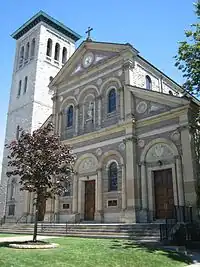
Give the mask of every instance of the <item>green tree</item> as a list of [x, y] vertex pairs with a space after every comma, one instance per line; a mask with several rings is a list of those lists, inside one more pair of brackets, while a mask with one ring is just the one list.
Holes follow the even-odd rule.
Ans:
[[62, 195], [68, 188], [73, 170], [74, 158], [71, 152], [70, 146], [61, 144], [60, 141], [59, 136], [55, 135], [53, 131], [53, 126], [51, 122], [49, 124], [33, 132], [32, 134], [22, 131], [18, 140], [13, 141], [5, 146], [11, 151], [8, 157], [8, 169], [7, 176], [10, 177], [15, 176], [19, 177], [20, 190], [24, 191], [33, 192], [35, 196], [35, 203], [36, 207], [35, 218], [35, 224], [33, 237], [33, 241], [36, 242], [37, 238], [37, 222], [44, 219], [46, 204], [46, 200], [49, 198], [53, 198], [57, 195]]
[[175, 56], [176, 63], [175, 64], [183, 73], [183, 77], [185, 78], [185, 82], [183, 85], [183, 87], [186, 91], [195, 95], [199, 95], [200, 91], [200, 25], [199, 21], [200, 15], [200, 0], [199, 0], [194, 4], [195, 6], [195, 12], [197, 16], [197, 22], [191, 25], [191, 29], [186, 31], [185, 32], [186, 40], [181, 42], [180, 43], [178, 50], [178, 55]]

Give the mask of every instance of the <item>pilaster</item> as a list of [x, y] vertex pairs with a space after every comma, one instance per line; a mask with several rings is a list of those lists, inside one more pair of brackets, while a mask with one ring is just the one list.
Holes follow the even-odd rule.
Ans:
[[73, 185], [73, 197], [72, 210], [74, 214], [78, 212], [78, 174], [76, 173], [74, 174]]
[[[127, 207], [124, 214], [124, 221], [128, 223], [132, 223], [136, 222], [135, 200], [135, 189], [136, 169], [136, 161], [135, 157], [136, 149], [135, 138], [131, 137], [125, 139], [126, 147], [126, 179], [127, 199]], [[133, 131], [131, 131], [132, 133], [133, 135]]]
[[195, 184], [195, 180], [193, 166], [193, 157], [191, 147], [191, 138], [189, 130], [188, 120], [187, 113], [179, 117], [180, 126], [181, 126], [179, 130], [180, 130], [181, 136], [182, 152], [183, 172], [184, 187], [185, 195], [185, 204], [195, 206], [196, 204]]
[[79, 105], [76, 105], [75, 108], [75, 135], [77, 136], [78, 135], [78, 131], [79, 129], [78, 130], [79, 118]]
[[102, 184], [102, 170], [101, 168], [97, 170], [97, 193], [96, 191], [97, 197], [97, 206], [95, 214], [95, 221], [102, 222], [103, 220], [103, 201]]

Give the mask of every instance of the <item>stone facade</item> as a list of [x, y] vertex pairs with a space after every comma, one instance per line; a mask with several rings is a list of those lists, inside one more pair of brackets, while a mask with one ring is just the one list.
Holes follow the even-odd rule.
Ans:
[[[192, 151], [190, 140], [188, 111], [191, 107], [189, 101], [181, 96], [182, 89], [146, 62], [136, 55], [137, 51], [130, 51], [129, 45], [121, 45], [90, 42], [84, 42], [72, 57], [69, 67], [66, 65], [50, 85], [54, 88], [55, 99], [54, 103], [55, 107], [54, 122], [63, 142], [71, 144], [77, 159], [74, 167], [75, 173], [72, 182], [72, 189], [69, 196], [58, 198], [55, 203], [47, 206], [45, 219], [63, 222], [77, 222], [85, 220], [87, 207], [86, 198], [86, 184], [93, 180], [95, 184], [95, 204], [93, 220], [97, 222], [144, 222], [156, 220], [155, 188], [156, 188], [154, 176], [156, 172], [170, 170], [173, 187], [172, 186], [173, 204], [177, 206], [191, 205], [195, 207], [196, 200], [195, 189], [195, 180]], [[114, 191], [109, 190], [109, 167], [113, 162], [117, 163], [117, 187]], [[89, 53], [93, 53], [93, 63], [78, 75], [74, 75], [73, 69], [80, 69], [81, 62]], [[116, 110], [112, 113], [108, 113], [108, 97], [109, 91], [114, 88], [116, 93]], [[74, 107], [72, 128], [67, 128], [67, 110], [70, 105]], [[152, 90], [145, 89], [145, 75], [151, 76], [152, 84]], [[93, 117], [91, 121], [87, 118], [90, 101], [93, 105]], [[94, 58], [101, 56], [101, 52], [105, 57], [97, 65]], [[115, 50], [115, 54], [107, 60], [105, 55], [109, 55]], [[200, 105], [197, 101], [195, 105]]]
[[[16, 41], [16, 50], [12, 80], [6, 130], [5, 143], [8, 143], [16, 138], [17, 127], [19, 126], [26, 131], [31, 132], [41, 126], [52, 113], [52, 95], [48, 87], [51, 78], [55, 77], [64, 64], [62, 61], [62, 56], [63, 46], [67, 49], [66, 61], [74, 53], [75, 47], [75, 40], [55, 28], [43, 20], [44, 16], [47, 17], [43, 12], [39, 12], [36, 16], [36, 20], [42, 18], [40, 22], [35, 22], [33, 18], [29, 21], [28, 30], [22, 26], [25, 33], [22, 33], [19, 38], [15, 32], [13, 37]], [[8, 151], [4, 148], [3, 159], [1, 181], [0, 210], [0, 218], [6, 215], [8, 221], [14, 221], [20, 218], [26, 210], [26, 204], [24, 198], [24, 193], [20, 192], [17, 180], [14, 195], [10, 200], [9, 193], [6, 188], [9, 190], [9, 184], [11, 183], [6, 176], [7, 166], [7, 157]], [[52, 51], [51, 56], [47, 56], [47, 45], [48, 39], [52, 39]], [[60, 46], [60, 55], [58, 60], [55, 60], [55, 46], [57, 42]], [[15, 210], [14, 215], [9, 216], [9, 205], [15, 205]], [[27, 83], [25, 89], [25, 79], [27, 76]], [[23, 48], [23, 55], [20, 54]], [[21, 28], [16, 32], [21, 30]]]
[[[164, 218], [171, 206], [195, 206], [196, 202], [195, 187], [195, 174], [189, 127], [190, 120], [189, 113], [193, 106], [198, 107], [200, 103], [192, 98], [193, 105], [188, 97], [182, 97], [183, 89], [140, 56], [137, 50], [128, 44], [116, 44], [84, 41], [56, 76], [50, 83], [49, 87], [53, 95], [53, 113], [51, 117], [55, 126], [55, 130], [61, 137], [62, 142], [72, 145], [76, 160], [70, 190], [65, 196], [47, 201], [44, 221], [69, 222], [78, 222], [88, 220], [99, 222], [146, 222]], [[23, 211], [27, 216], [27, 220], [31, 221], [34, 215], [32, 195], [26, 193], [26, 199]], [[44, 92], [40, 91], [44, 85], [40, 83], [40, 79], [36, 81], [39, 89], [35, 95], [35, 108], [32, 112], [34, 118], [39, 118], [38, 108]], [[45, 57], [41, 57], [41, 68], [38, 75], [42, 78], [40, 71], [45, 70], [45, 84], [50, 74], [47, 66]], [[169, 191], [165, 198], [160, 194], [164, 189], [159, 183], [169, 181], [166, 185]], [[39, 125], [39, 120], [35, 119], [30, 126], [36, 129]], [[12, 184], [8, 184], [8, 191], [12, 191]], [[159, 176], [160, 180], [155, 178]], [[170, 202], [168, 196], [171, 196]], [[40, 30], [44, 30], [43, 26]]]

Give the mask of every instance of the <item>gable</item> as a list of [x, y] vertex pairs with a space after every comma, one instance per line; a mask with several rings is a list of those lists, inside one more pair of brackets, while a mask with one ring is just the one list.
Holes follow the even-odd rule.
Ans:
[[129, 55], [137, 54], [139, 52], [133, 48], [128, 44], [120, 44], [108, 43], [92, 42], [84, 41], [75, 52], [69, 59], [53, 80], [49, 85], [50, 89], [56, 86], [56, 87], [62, 84], [68, 83], [72, 80], [80, 79], [82, 75], [89, 75], [92, 71], [97, 70], [96, 66], [102, 66], [111, 60], [120, 57], [122, 60], [122, 53], [128, 52]]
[[136, 119], [140, 119], [153, 116], [162, 113], [184, 106], [189, 104], [189, 101], [180, 97], [173, 96], [158, 92], [127, 85], [125, 89], [131, 91], [133, 96], [134, 106], [134, 112]]
[[[87, 70], [87, 71], [93, 67], [99, 64], [104, 63], [108, 60], [120, 54], [117, 52], [108, 51], [104, 51], [92, 49], [89, 49], [85, 51], [85, 52], [79, 59], [76, 63], [71, 70], [71, 73], [68, 74], [72, 77], [76, 75], [80, 75]], [[87, 58], [88, 55], [92, 60], [91, 64], [87, 67], [83, 64], [86, 62]]]

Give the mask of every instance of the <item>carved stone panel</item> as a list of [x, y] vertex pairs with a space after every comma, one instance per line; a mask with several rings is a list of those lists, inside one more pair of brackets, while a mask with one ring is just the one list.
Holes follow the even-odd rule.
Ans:
[[173, 152], [171, 148], [166, 144], [162, 143], [158, 143], [154, 145], [153, 145], [149, 150], [147, 153], [146, 157], [146, 161], [157, 161], [161, 159], [167, 159], [173, 157]]
[[97, 167], [97, 160], [96, 162], [95, 158], [90, 157], [85, 159], [80, 163], [78, 172], [81, 173], [85, 173], [92, 172], [96, 171]]

